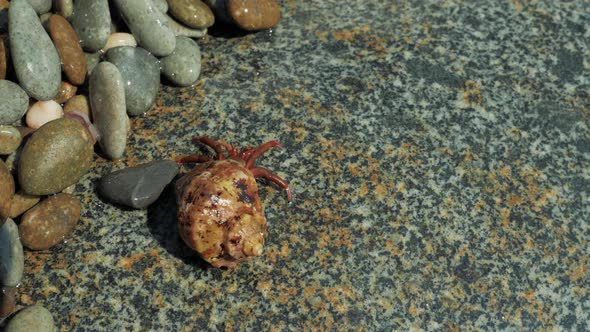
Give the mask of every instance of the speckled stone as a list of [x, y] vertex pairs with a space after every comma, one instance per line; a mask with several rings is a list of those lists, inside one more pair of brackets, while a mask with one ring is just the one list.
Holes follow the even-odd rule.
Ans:
[[47, 13], [51, 8], [52, 4], [52, 0], [27, 0], [28, 2], [38, 15], [41, 15]]
[[0, 318], [9, 316], [16, 311], [16, 303], [17, 287], [6, 287], [0, 286]]
[[98, 64], [91, 75], [89, 82], [91, 112], [94, 123], [101, 135], [99, 142], [104, 153], [111, 159], [118, 159], [122, 157], [125, 150], [127, 139], [127, 128], [128, 118], [126, 112], [124, 81], [117, 67], [111, 63], [106, 61]]
[[113, 202], [138, 209], [144, 209], [157, 200], [164, 189], [172, 180], [178, 172], [178, 167], [175, 161], [169, 161], [155, 161], [133, 167], [122, 169], [109, 174], [102, 177], [98, 186], [98, 190], [101, 195]]
[[199, 76], [201, 69], [201, 54], [198, 44], [190, 38], [180, 36], [175, 38], [177, 38], [175, 51], [170, 55], [161, 59], [161, 70], [163, 75], [169, 80], [175, 84], [181, 86], [188, 86], [196, 82]]
[[52, 314], [47, 309], [37, 303], [36, 305], [30, 306], [18, 312], [15, 316], [11, 318], [6, 326], [5, 332], [20, 332], [24, 331], [31, 332], [53, 332], [57, 331]]
[[128, 115], [132, 116], [136, 116], [148, 111], [154, 104], [160, 83], [160, 65], [159, 60], [141, 47], [121, 46], [109, 50], [106, 55], [106, 59], [117, 67], [122, 77], [125, 90], [125, 102]]
[[0, 80], [4, 80], [6, 77], [8, 60], [7, 56], [8, 54], [4, 44], [4, 37], [3, 39], [1, 35], [0, 38]]
[[27, 110], [29, 102], [29, 98], [24, 90], [18, 85], [13, 82], [6, 80], [0, 80], [0, 124], [11, 124], [20, 119], [24, 115]]
[[15, 287], [21, 283], [24, 269], [24, 257], [23, 248], [19, 238], [18, 228], [12, 219], [8, 218], [5, 222], [0, 223], [0, 286]]
[[60, 88], [57, 95], [55, 96], [54, 100], [58, 103], [62, 104], [66, 102], [75, 95], [77, 91], [77, 87], [65, 81], [61, 81]]
[[77, 182], [89, 169], [92, 164], [93, 156], [93, 141], [89, 134], [82, 124], [69, 118], [60, 118], [44, 125], [36, 131], [26, 143], [21, 154], [18, 165], [19, 182], [23, 191], [32, 195], [46, 195], [56, 193]]
[[108, 0], [76, 0], [74, 3], [74, 12], [70, 19], [73, 27], [80, 39], [80, 44], [84, 50], [91, 52], [97, 51], [103, 48], [106, 43], [111, 32], [111, 18], [109, 9]]
[[165, 13], [168, 11], [168, 4], [167, 0], [152, 0], [152, 1], [154, 5], [160, 12]]
[[214, 22], [214, 15], [208, 5], [199, 0], [169, 0], [169, 13], [171, 15], [182, 23], [192, 28], [201, 29], [210, 27]]
[[167, 15], [164, 15], [164, 18], [169, 26], [172, 30], [175, 36], [198, 37], [204, 37], [207, 33], [207, 28], [201, 29], [195, 29], [189, 28], [177, 22], [171, 17]]
[[18, 217], [25, 212], [37, 204], [40, 200], [40, 196], [34, 195], [30, 195], [21, 191], [14, 194], [11, 201], [9, 216], [10, 218], [14, 219]]
[[22, 138], [20, 133], [16, 127], [4, 125], [0, 125], [0, 155], [5, 155], [13, 153], [17, 149], [21, 142]]
[[73, 0], [55, 0], [55, 9], [58, 14], [68, 19], [72, 16], [74, 9], [74, 4]]
[[35, 12], [26, 0], [12, 0], [9, 10], [9, 32], [13, 65], [21, 87], [32, 97], [38, 100], [51, 100], [57, 93], [61, 79], [61, 70], [59, 56], [51, 40], [42, 26]]
[[49, 18], [48, 25], [48, 30], [58, 52], [62, 65], [63, 70], [70, 83], [77, 85], [83, 84], [86, 76], [87, 68], [86, 59], [85, 57], [79, 41], [80, 39], [71, 25], [65, 18], [59, 15], [53, 15]]
[[74, 229], [80, 217], [81, 211], [81, 205], [79, 200], [70, 194], [60, 193], [49, 197], [26, 212], [22, 217], [19, 226], [19, 232], [22, 245], [32, 250], [47, 250], [62, 242]]
[[101, 52], [89, 53], [85, 52], [84, 55], [86, 60], [87, 66], [87, 71], [86, 75], [89, 77], [96, 66], [101, 60], [102, 53]]
[[276, 26], [280, 19], [280, 8], [276, 0], [226, 0], [227, 12], [237, 26], [243, 29], [253, 31], [272, 28]]
[[119, 9], [121, 14], [138, 43], [140, 45], [156, 56], [167, 56], [174, 50], [175, 44], [174, 34], [166, 22], [163, 16], [164, 14], [157, 9], [151, 1], [137, 0], [115, 0], [115, 3]]
[[64, 112], [67, 113], [69, 112], [76, 111], [80, 112], [86, 115], [86, 116], [90, 118], [90, 113], [88, 97], [84, 95], [77, 95], [68, 100], [64, 106]]
[[15, 191], [15, 185], [13, 177], [9, 169], [5, 163], [0, 158], [0, 224], [9, 216], [10, 212], [11, 203], [10, 203]]

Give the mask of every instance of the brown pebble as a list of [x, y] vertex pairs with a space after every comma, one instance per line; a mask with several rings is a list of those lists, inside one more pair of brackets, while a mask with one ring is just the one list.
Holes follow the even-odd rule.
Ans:
[[200, 29], [207, 28], [213, 25], [215, 19], [212, 10], [206, 4], [199, 0], [168, 0], [170, 14], [182, 23], [192, 28]]
[[62, 81], [60, 85], [60, 87], [58, 93], [54, 99], [56, 102], [61, 104], [64, 103], [74, 96], [77, 90], [76, 86], [64, 81]]
[[46, 250], [62, 242], [74, 229], [81, 213], [81, 203], [77, 198], [69, 194], [62, 193], [49, 197], [29, 210], [23, 215], [19, 229], [22, 244], [28, 248], [34, 250]]
[[243, 29], [251, 31], [271, 28], [277, 25], [281, 17], [280, 8], [276, 0], [226, 0], [227, 12], [237, 26]]
[[64, 107], [64, 113], [68, 113], [74, 111], [78, 111], [84, 114], [90, 118], [89, 102], [87, 97], [84, 95], [76, 95], [67, 101]]
[[0, 11], [1, 9], [5, 9], [9, 8], [10, 2], [6, 0], [0, 0]]
[[9, 217], [12, 219], [16, 218], [37, 204], [40, 200], [40, 196], [30, 195], [23, 192], [17, 192], [13, 197], [11, 202], [10, 213]]
[[7, 53], [4, 44], [4, 39], [1, 35], [0, 38], [0, 79], [3, 80], [6, 78], [7, 66], [8, 61], [7, 60]]
[[7, 155], [13, 153], [19, 146], [22, 140], [22, 137], [19, 131], [16, 127], [5, 125], [0, 125], [0, 155]]
[[83, 84], [86, 76], [87, 66], [86, 59], [80, 45], [78, 36], [68, 21], [63, 17], [59, 15], [53, 15], [49, 18], [48, 27], [50, 35], [55, 45], [63, 65], [63, 69], [68, 79], [72, 84], [77, 85]]
[[10, 315], [15, 312], [16, 308], [16, 303], [17, 287], [8, 287], [4, 286], [0, 288], [0, 318], [6, 317]]
[[9, 216], [10, 210], [11, 201], [15, 191], [15, 185], [13, 177], [5, 163], [0, 158], [0, 223], [4, 222], [5, 219]]

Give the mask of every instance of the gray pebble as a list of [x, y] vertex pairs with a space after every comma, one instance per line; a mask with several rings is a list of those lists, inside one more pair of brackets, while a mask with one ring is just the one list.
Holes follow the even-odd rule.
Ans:
[[127, 113], [131, 116], [139, 115], [147, 111], [154, 105], [160, 82], [160, 65], [158, 59], [141, 47], [122, 46], [113, 48], [108, 50], [106, 59], [117, 67], [123, 78], [125, 90], [125, 100], [127, 109]]
[[193, 84], [199, 77], [201, 66], [201, 56], [198, 44], [190, 38], [179, 36], [176, 42], [176, 48], [172, 54], [161, 59], [161, 69], [164, 76], [173, 83], [182, 86], [188, 86]]
[[28, 108], [29, 98], [25, 91], [18, 85], [8, 80], [0, 80], [0, 124], [11, 124], [22, 118]]
[[26, 0], [12, 0], [9, 9], [9, 34], [13, 64], [19, 83], [30, 96], [38, 100], [49, 100], [54, 98], [58, 92], [61, 81], [61, 65], [57, 51], [46, 31], [42, 26], [36, 13]]
[[175, 161], [165, 160], [163, 161], [155, 161], [137, 166], [116, 171], [103, 177], [98, 185], [98, 189], [101, 195], [113, 202], [125, 205], [133, 208], [142, 209], [156, 201], [164, 189], [172, 180], [178, 172], [178, 167]]
[[74, 4], [74, 11], [71, 20], [72, 25], [77, 34], [80, 39], [80, 43], [83, 49], [89, 51], [94, 52], [102, 49], [105, 45], [111, 32], [111, 18], [108, 4], [108, 0], [77, 0]]
[[33, 8], [38, 15], [44, 14], [50, 11], [52, 4], [52, 0], [27, 0], [29, 3]]
[[140, 45], [156, 56], [166, 56], [172, 53], [175, 47], [175, 43], [174, 34], [164, 18], [164, 14], [157, 9], [151, 1], [141, 0], [114, 0], [124, 20]]
[[197, 37], [201, 37], [207, 34], [207, 28], [197, 29], [189, 28], [179, 23], [174, 19], [168, 15], [164, 15], [164, 18], [169, 26], [172, 30], [175, 36]]
[[128, 118], [126, 112], [126, 106], [124, 85], [122, 76], [116, 66], [109, 62], [100, 62], [94, 69], [90, 77], [89, 84], [91, 111], [94, 124], [101, 135], [99, 142], [104, 153], [111, 159], [118, 159], [123, 156], [127, 139], [127, 130]]
[[37, 304], [37, 305], [30, 306], [20, 311], [12, 318], [10, 320], [6, 326], [5, 332], [53, 332], [58, 331], [51, 313], [47, 309], [42, 306]]
[[168, 11], [168, 2], [165, 0], [152, 0], [154, 5], [160, 12], [165, 13]]
[[21, 283], [24, 269], [24, 258], [23, 247], [20, 241], [18, 228], [12, 219], [8, 218], [4, 223], [0, 223], [0, 286], [4, 286], [15, 287]]

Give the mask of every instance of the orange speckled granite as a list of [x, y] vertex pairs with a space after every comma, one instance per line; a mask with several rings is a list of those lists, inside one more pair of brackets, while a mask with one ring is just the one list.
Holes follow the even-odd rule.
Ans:
[[[199, 41], [203, 55], [203, 72], [197, 85], [185, 89], [163, 85], [155, 109], [132, 121], [133, 130], [124, 159], [114, 163], [97, 157], [94, 169], [77, 185], [75, 194], [83, 200], [83, 216], [73, 236], [53, 250], [26, 254], [26, 273], [19, 295], [19, 306], [42, 302], [54, 315], [60, 331], [163, 331], [232, 330], [279, 331], [342, 330], [346, 331], [437, 330], [590, 330], [590, 227], [590, 96], [589, 66], [590, 4], [585, 1], [536, 2], [522, 1], [281, 1], [283, 18], [276, 30], [236, 36], [214, 27], [211, 35]], [[98, 177], [128, 165], [202, 151], [190, 138], [205, 135], [241, 146], [277, 139], [287, 148], [269, 153], [259, 162], [290, 181], [295, 197], [290, 205], [278, 187], [260, 184], [260, 194], [270, 226], [264, 255], [229, 272], [208, 267], [180, 241], [175, 223], [176, 207], [171, 189], [146, 211], [126, 210], [105, 202], [94, 193]]]

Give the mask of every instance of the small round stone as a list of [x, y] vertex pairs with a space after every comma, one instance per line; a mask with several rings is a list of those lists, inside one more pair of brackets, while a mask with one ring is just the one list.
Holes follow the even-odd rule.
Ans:
[[7, 155], [13, 153], [17, 149], [21, 142], [22, 138], [19, 130], [15, 127], [3, 125], [0, 125], [0, 155]]
[[16, 303], [17, 287], [0, 287], [0, 318], [8, 316], [15, 312], [16, 308]]
[[62, 63], [63, 70], [70, 82], [75, 85], [79, 85], [83, 84], [86, 76], [87, 68], [86, 58], [80, 45], [79, 38], [75, 31], [68, 21], [63, 17], [59, 15], [53, 15], [49, 18], [48, 25], [48, 29], [51, 37], [55, 45]]
[[23, 248], [19, 236], [18, 228], [12, 219], [8, 218], [4, 223], [0, 223], [0, 286], [16, 287], [21, 283], [24, 269], [24, 257]]
[[32, 105], [30, 109], [27, 111], [26, 118], [26, 122], [27, 126], [34, 129], [38, 129], [45, 124], [56, 119], [63, 117], [63, 111], [62, 107], [58, 103], [53, 100], [49, 100], [47, 101], [39, 101]]
[[122, 33], [118, 32], [110, 35], [108, 40], [105, 46], [102, 51], [106, 53], [109, 49], [122, 46], [127, 46], [136, 47], [137, 43], [135, 39], [132, 34], [126, 33]]
[[66, 18], [70, 18], [70, 16], [72, 16], [74, 8], [73, 0], [57, 0], [56, 3], [56, 10], [58, 14]]
[[60, 104], [64, 103], [74, 96], [77, 91], [77, 87], [76, 86], [64, 81], [62, 81], [60, 87], [60, 89], [57, 95], [53, 100]]
[[20, 119], [24, 115], [27, 110], [29, 102], [29, 98], [25, 91], [18, 85], [10, 81], [4, 80], [0, 80], [0, 124], [11, 124]]
[[22, 192], [15, 193], [11, 201], [9, 217], [13, 219], [18, 217], [25, 212], [37, 204], [40, 200], [40, 196], [32, 195], [27, 194], [21, 191]]
[[161, 71], [166, 78], [175, 84], [182, 86], [188, 86], [194, 83], [198, 79], [201, 68], [201, 56], [198, 44], [193, 40], [189, 38], [181, 36], [175, 38], [177, 38], [175, 51], [170, 55], [161, 59]]
[[237, 26], [243, 29], [251, 31], [266, 29], [274, 27], [278, 24], [281, 16], [280, 12], [280, 8], [276, 0], [226, 0], [227, 12]]
[[9, 216], [11, 200], [14, 194], [15, 190], [15, 185], [13, 177], [9, 169], [5, 163], [0, 158], [0, 224]]
[[64, 107], [64, 113], [68, 113], [70, 112], [77, 111], [84, 114], [88, 117], [90, 117], [89, 103], [88, 98], [84, 95], [76, 95], [69, 99], [66, 103]]
[[80, 217], [81, 211], [81, 205], [79, 200], [70, 194], [60, 193], [46, 199], [29, 210], [23, 215], [19, 227], [19, 233], [21, 237], [21, 241], [24, 246], [32, 250], [46, 250], [62, 242], [74, 229]]
[[12, 318], [10, 320], [6, 326], [5, 332], [51, 332], [58, 331], [51, 313], [47, 309], [42, 306], [37, 304], [26, 308], [20, 311]]
[[214, 15], [210, 8], [206, 4], [199, 0], [168, 0], [170, 14], [182, 23], [192, 28], [202, 29], [203, 28], [207, 28], [213, 25], [214, 21]]

